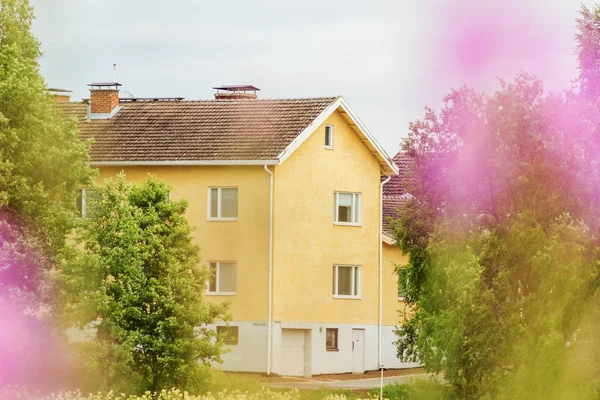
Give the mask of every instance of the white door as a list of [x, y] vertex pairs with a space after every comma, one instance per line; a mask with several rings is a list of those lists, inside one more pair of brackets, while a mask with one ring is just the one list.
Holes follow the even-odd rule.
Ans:
[[304, 330], [296, 329], [282, 329], [282, 364], [281, 375], [290, 376], [304, 376], [304, 365], [305, 343], [305, 334]]
[[353, 329], [352, 334], [352, 373], [365, 373], [365, 331], [362, 329]]

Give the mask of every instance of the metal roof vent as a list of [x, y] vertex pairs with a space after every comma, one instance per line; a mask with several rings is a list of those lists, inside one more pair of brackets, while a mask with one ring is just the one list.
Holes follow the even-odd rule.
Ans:
[[218, 92], [214, 94], [216, 100], [229, 100], [252, 99], [257, 99], [257, 91], [260, 91], [260, 89], [254, 86], [250, 85], [223, 85], [225, 86], [213, 87]]

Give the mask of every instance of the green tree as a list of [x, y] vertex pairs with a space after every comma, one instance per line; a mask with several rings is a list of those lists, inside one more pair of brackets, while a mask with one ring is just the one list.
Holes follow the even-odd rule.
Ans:
[[[8, 330], [3, 337], [0, 353], [4, 370], [0, 372], [0, 383], [27, 383], [20, 379], [30, 377], [33, 382], [38, 370], [48, 366], [47, 359], [57, 355], [50, 351], [52, 318], [55, 313], [54, 267], [60, 260], [66, 237], [75, 220], [75, 203], [77, 190], [89, 182], [92, 172], [88, 165], [88, 145], [78, 139], [75, 121], [66, 121], [56, 108], [39, 71], [40, 44], [31, 33], [33, 11], [27, 0], [3, 0], [0, 4], [0, 319], [3, 324], [8, 320], [16, 329]], [[27, 346], [16, 346], [27, 337]], [[40, 374], [50, 372], [48, 368]]]
[[409, 265], [398, 269], [412, 313], [398, 330], [398, 355], [406, 360], [419, 359], [429, 370], [444, 373], [455, 398], [469, 399], [490, 398], [535, 399], [594, 398], [593, 382], [599, 364], [588, 354], [597, 354], [600, 348], [588, 322], [598, 309], [599, 251], [597, 241], [599, 225], [599, 137], [600, 115], [596, 108], [576, 92], [545, 95], [540, 80], [521, 74], [511, 83], [502, 82], [500, 90], [490, 96], [465, 88], [454, 91], [445, 98], [445, 106], [439, 113], [428, 109], [423, 120], [413, 123], [403, 148], [413, 157], [408, 191], [416, 197], [402, 211], [394, 226], [399, 245], [409, 256]]
[[99, 199], [93, 206], [93, 214], [83, 221], [77, 239], [86, 250], [82, 253], [74, 251], [74, 257], [64, 268], [67, 299], [65, 311], [79, 326], [93, 331], [93, 340], [83, 345], [88, 351], [89, 377], [103, 389], [139, 392], [160, 390], [171, 386], [197, 392], [206, 381], [206, 366], [220, 359], [222, 341], [206, 325], [218, 319], [227, 319], [227, 306], [207, 303], [203, 299], [208, 271], [200, 263], [199, 247], [192, 243], [192, 230], [184, 215], [188, 205], [185, 200], [173, 201], [169, 199], [169, 189], [164, 182], [150, 176], [138, 185], [127, 183], [122, 173], [116, 181], [107, 180], [104, 187], [99, 190]]

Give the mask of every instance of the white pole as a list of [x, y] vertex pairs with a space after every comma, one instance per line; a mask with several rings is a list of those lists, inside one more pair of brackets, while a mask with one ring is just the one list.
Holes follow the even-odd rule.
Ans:
[[383, 364], [380, 364], [380, 372], [381, 370], [380, 377], [380, 394], [379, 399], [382, 400], [383, 400]]
[[116, 68], [117, 64], [115, 63], [113, 63], [113, 82], [117, 83], [116, 78]]
[[383, 382], [383, 370], [382, 345], [382, 330], [383, 308], [383, 247], [382, 243], [383, 239], [383, 186], [389, 182], [392, 176], [388, 176], [385, 180], [382, 181], [380, 185], [379, 230], [379, 306], [378, 329], [378, 360], [381, 372], [380, 383], [380, 400], [382, 400]]
[[265, 171], [270, 174], [270, 196], [269, 219], [269, 256], [268, 279], [268, 314], [267, 357], [267, 375], [270, 375], [272, 364], [272, 282], [273, 268], [272, 264], [273, 248], [273, 184], [274, 180], [273, 173], [268, 169], [267, 165], [264, 165]]

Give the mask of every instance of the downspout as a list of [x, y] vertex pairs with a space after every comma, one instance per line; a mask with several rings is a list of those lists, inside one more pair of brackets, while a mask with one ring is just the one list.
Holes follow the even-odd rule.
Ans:
[[383, 372], [382, 343], [382, 330], [383, 308], [383, 244], [382, 246], [383, 238], [383, 186], [389, 182], [392, 176], [390, 175], [380, 183], [380, 187], [379, 230], [379, 308], [378, 331], [378, 357], [379, 367]]
[[270, 196], [269, 219], [269, 256], [268, 279], [268, 320], [267, 351], [267, 375], [271, 375], [272, 359], [272, 285], [273, 267], [272, 263], [273, 257], [273, 184], [274, 180], [273, 173], [268, 169], [267, 165], [264, 165], [264, 169], [270, 176]]

